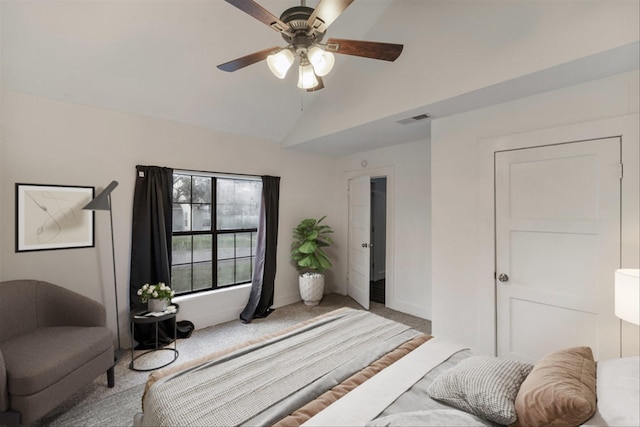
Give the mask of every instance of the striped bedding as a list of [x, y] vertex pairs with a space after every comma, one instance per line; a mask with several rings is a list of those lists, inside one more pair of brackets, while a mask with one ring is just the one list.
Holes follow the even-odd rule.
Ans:
[[[267, 425], [290, 426], [313, 423], [313, 417], [333, 406], [336, 401], [417, 349], [436, 340], [409, 327], [365, 311], [344, 308], [334, 311], [275, 334], [178, 366], [166, 368], [150, 375], [143, 398], [143, 413], [136, 417], [135, 424], [139, 426], [225, 425]], [[457, 350], [451, 349], [440, 361], [444, 360]]]

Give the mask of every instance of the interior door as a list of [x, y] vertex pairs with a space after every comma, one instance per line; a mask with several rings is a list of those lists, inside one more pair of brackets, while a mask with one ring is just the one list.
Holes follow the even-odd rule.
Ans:
[[370, 298], [370, 250], [369, 246], [370, 232], [370, 175], [349, 179], [349, 224], [348, 286], [348, 294], [363, 307], [368, 310]]
[[603, 139], [499, 152], [495, 156], [497, 337], [497, 355], [534, 361], [551, 352], [569, 346], [591, 346], [596, 359], [619, 357], [620, 341], [620, 323], [614, 314], [613, 276], [620, 263], [620, 138]]

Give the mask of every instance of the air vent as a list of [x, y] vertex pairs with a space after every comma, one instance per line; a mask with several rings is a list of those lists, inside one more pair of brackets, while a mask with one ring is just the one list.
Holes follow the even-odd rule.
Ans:
[[403, 124], [403, 125], [430, 118], [430, 116], [426, 114], [421, 114], [415, 116], [399, 120], [396, 121], [396, 123]]

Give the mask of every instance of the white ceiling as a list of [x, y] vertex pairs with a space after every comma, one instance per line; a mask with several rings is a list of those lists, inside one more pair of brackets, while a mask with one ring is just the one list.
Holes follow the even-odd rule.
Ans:
[[[325, 79], [326, 88], [316, 93], [305, 93], [296, 87], [294, 72], [282, 80], [275, 79], [263, 61], [232, 73], [217, 70], [216, 65], [271, 46], [283, 46], [284, 42], [278, 33], [222, 0], [45, 0], [37, 1], [5, 0], [0, 3], [2, 23], [2, 76], [4, 85], [13, 90], [64, 101], [192, 124], [219, 131], [245, 135], [281, 143], [284, 147], [338, 156], [429, 137], [430, 120], [417, 121], [407, 125], [396, 124], [397, 120], [425, 113], [440, 117], [624, 71], [638, 67], [638, 42], [616, 49], [606, 49], [563, 63], [550, 55], [543, 69], [514, 70], [512, 79], [497, 71], [494, 78], [475, 78], [476, 86], [447, 81], [448, 72], [432, 73], [434, 85], [423, 98], [412, 96], [412, 79], [406, 79], [406, 72], [425, 56], [442, 62], [452, 54], [437, 56], [449, 41], [451, 26], [428, 25], [410, 12], [425, 13], [425, 19], [450, 6], [440, 1], [399, 0], [356, 0], [329, 28], [328, 37], [382, 41], [405, 44], [405, 51], [395, 63], [337, 55], [336, 67]], [[257, 0], [277, 17], [285, 9], [300, 3], [293, 0]], [[519, 26], [505, 24], [505, 32], [520, 32]], [[440, 93], [433, 89], [447, 86], [454, 89]], [[496, 10], [494, 1], [487, 6], [488, 14]], [[478, 41], [474, 39], [469, 48], [477, 49]], [[357, 102], [363, 102], [363, 108], [351, 108]], [[318, 1], [310, 0], [307, 5], [314, 7]]]

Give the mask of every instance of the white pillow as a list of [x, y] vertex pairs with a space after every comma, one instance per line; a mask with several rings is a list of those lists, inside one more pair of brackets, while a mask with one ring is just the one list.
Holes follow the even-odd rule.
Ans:
[[597, 410], [593, 417], [586, 422], [584, 426], [640, 426], [640, 356], [623, 358], [597, 361], [596, 376]]

